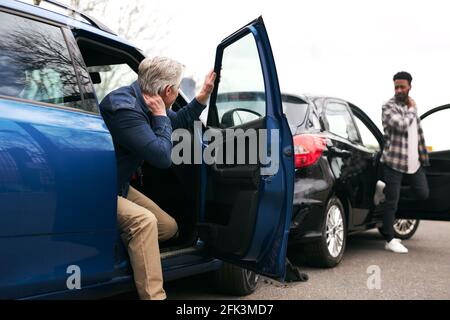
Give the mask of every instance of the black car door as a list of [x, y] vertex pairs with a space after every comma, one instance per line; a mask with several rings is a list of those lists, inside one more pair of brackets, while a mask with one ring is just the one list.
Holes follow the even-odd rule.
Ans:
[[336, 99], [327, 99], [324, 105], [324, 117], [325, 127], [329, 133], [332, 141], [328, 147], [328, 158], [333, 175], [336, 179], [335, 186], [336, 192], [340, 194], [349, 201], [352, 209], [352, 213], [348, 218], [348, 225], [350, 230], [364, 225], [367, 221], [369, 212], [372, 206], [372, 200], [375, 183], [375, 171], [373, 165], [373, 152], [363, 145], [351, 111], [347, 103], [344, 101]]
[[448, 138], [450, 135], [449, 122], [450, 124], [450, 104], [432, 109], [421, 116], [421, 121], [430, 158], [430, 166], [425, 168], [428, 183], [430, 191], [430, 195], [428, 199], [423, 201], [415, 200], [409, 200], [405, 198], [401, 198], [399, 203], [398, 210], [396, 217], [401, 218], [450, 221], [450, 142]]

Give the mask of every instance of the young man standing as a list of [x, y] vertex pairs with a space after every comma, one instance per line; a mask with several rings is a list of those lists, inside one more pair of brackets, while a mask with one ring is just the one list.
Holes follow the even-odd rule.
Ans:
[[382, 121], [384, 130], [385, 144], [381, 160], [383, 167], [384, 181], [386, 185], [384, 191], [386, 198], [382, 232], [387, 242], [384, 249], [398, 253], [407, 253], [408, 249], [402, 244], [400, 239], [394, 238], [394, 230], [393, 226], [400, 196], [400, 191], [402, 179], [406, 177], [409, 178], [410, 186], [410, 190], [417, 199], [423, 200], [428, 198], [429, 190], [423, 166], [429, 165], [428, 155], [424, 139], [423, 132], [417, 112], [416, 102], [409, 95], [411, 88], [412, 76], [406, 72], [399, 72], [393, 76], [395, 91], [395, 96], [383, 105], [382, 110]]

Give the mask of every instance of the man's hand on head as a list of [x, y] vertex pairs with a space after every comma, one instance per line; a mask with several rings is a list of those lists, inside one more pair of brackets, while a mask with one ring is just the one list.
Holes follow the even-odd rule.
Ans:
[[199, 93], [196, 97], [197, 101], [201, 104], [206, 105], [211, 94], [214, 88], [214, 84], [216, 77], [216, 73], [212, 70], [206, 75], [205, 80], [203, 86]]
[[160, 95], [155, 95], [151, 96], [144, 93], [143, 97], [147, 107], [154, 116], [165, 116], [167, 115], [166, 111], [166, 107], [163, 100]]

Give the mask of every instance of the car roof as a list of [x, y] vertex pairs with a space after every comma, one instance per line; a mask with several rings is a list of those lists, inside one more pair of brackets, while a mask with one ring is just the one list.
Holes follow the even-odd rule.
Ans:
[[312, 101], [321, 100], [337, 100], [345, 102], [349, 103], [348, 102], [348, 101], [344, 99], [333, 96], [329, 96], [321, 94], [305, 94], [304, 96], [308, 99]]
[[354, 104], [347, 100], [342, 98], [340, 98], [333, 96], [329, 96], [321, 94], [305, 94], [301, 96], [308, 101], [318, 106], [323, 106], [326, 100], [331, 100], [340, 101], [346, 103], [351, 106], [355, 105]]
[[308, 99], [309, 100], [307, 96], [299, 94], [294, 94], [287, 92], [281, 92], [282, 100], [283, 102], [287, 102], [290, 100], [301, 100], [305, 102], [306, 103], [308, 103]]
[[[17, 0], [2, 0], [0, 3], [0, 8], [5, 8], [8, 12], [8, 9], [13, 11], [20, 12], [41, 19], [49, 20], [69, 27], [85, 31], [124, 45], [135, 48], [137, 47], [116, 34], [107, 27], [97, 20], [70, 7], [53, 0], [42, 0], [41, 5], [47, 4], [44, 9], [42, 6], [32, 4]], [[68, 15], [72, 13], [72, 17]]]

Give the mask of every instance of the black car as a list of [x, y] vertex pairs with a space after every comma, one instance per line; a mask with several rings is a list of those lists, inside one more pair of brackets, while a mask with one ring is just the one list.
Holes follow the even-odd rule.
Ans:
[[[383, 202], [376, 204], [374, 199], [377, 181], [382, 179], [380, 161], [384, 140], [383, 135], [374, 123], [360, 108], [345, 100], [323, 96], [302, 96], [282, 94], [283, 108], [291, 129], [294, 144], [295, 174], [292, 220], [289, 237], [290, 253], [296, 255], [307, 264], [319, 267], [334, 267], [342, 260], [345, 249], [347, 235], [382, 226]], [[401, 198], [394, 227], [398, 239], [410, 239], [418, 228], [420, 219], [450, 221], [450, 143], [446, 141], [445, 129], [450, 119], [450, 105], [444, 105], [427, 112], [421, 118], [430, 117], [422, 122], [429, 151], [431, 167], [425, 168], [430, 189], [430, 198], [425, 201], [417, 201]], [[221, 120], [229, 125], [236, 125], [255, 120], [264, 110], [263, 96], [258, 92], [239, 92], [217, 98], [234, 106], [232, 114], [224, 113]], [[402, 188], [408, 188], [408, 183], [406, 179]], [[243, 105], [236, 109], [236, 101]]]

